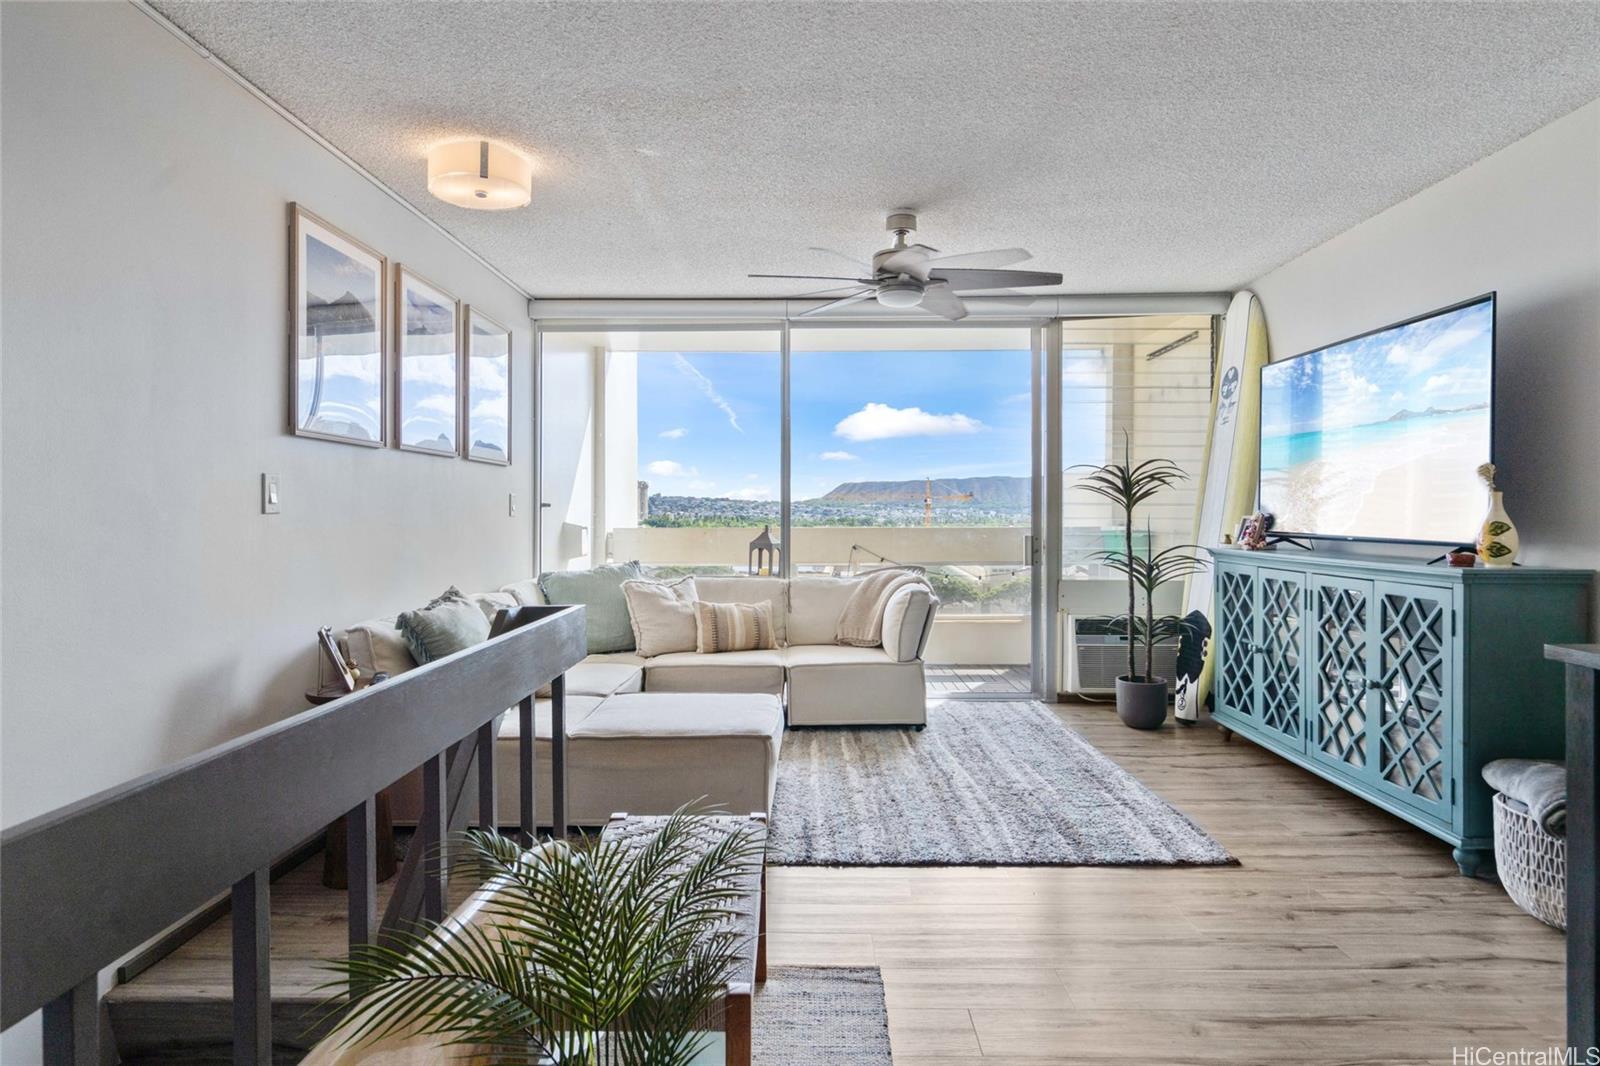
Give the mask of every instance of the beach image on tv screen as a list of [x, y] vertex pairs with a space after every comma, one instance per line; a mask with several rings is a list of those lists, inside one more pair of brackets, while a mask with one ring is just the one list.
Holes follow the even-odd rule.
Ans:
[[1490, 459], [1493, 310], [1489, 299], [1268, 366], [1262, 372], [1260, 506], [1276, 516], [1276, 530], [1337, 536], [1471, 543], [1488, 501], [1475, 469]]

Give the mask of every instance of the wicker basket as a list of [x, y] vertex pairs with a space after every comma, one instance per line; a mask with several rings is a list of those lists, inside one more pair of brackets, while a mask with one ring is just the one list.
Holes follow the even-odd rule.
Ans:
[[1542, 922], [1564, 930], [1566, 926], [1566, 839], [1551, 835], [1519, 804], [1496, 792], [1493, 798], [1494, 844], [1499, 880], [1511, 899], [1522, 909]]

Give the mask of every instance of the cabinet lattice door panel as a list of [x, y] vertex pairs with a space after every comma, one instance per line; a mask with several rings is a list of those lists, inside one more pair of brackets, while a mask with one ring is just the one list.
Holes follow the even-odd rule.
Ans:
[[1262, 569], [1259, 574], [1259, 628], [1255, 669], [1258, 679], [1257, 691], [1259, 698], [1257, 717], [1262, 726], [1274, 733], [1296, 750], [1304, 750], [1304, 734], [1302, 717], [1303, 651], [1303, 594], [1305, 580], [1302, 574]]
[[1316, 758], [1362, 778], [1369, 777], [1368, 687], [1371, 637], [1369, 614], [1373, 587], [1371, 582], [1317, 579], [1312, 587], [1310, 693], [1310, 726], [1307, 749]]
[[1379, 582], [1376, 586], [1378, 620], [1375, 690], [1376, 706], [1377, 785], [1422, 809], [1443, 815], [1451, 809], [1450, 688], [1448, 648], [1451, 624], [1448, 594], [1440, 589]]
[[1254, 579], [1252, 574], [1228, 569], [1218, 569], [1218, 627], [1219, 655], [1216, 674], [1216, 706], [1219, 711], [1252, 718], [1254, 709]]

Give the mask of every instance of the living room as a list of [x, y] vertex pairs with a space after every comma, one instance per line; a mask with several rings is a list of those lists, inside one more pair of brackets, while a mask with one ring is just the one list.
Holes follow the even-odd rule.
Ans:
[[[5, 1062], [444, 1061], [442, 1038], [496, 1044], [510, 1061], [727, 1062], [1459, 1062], [1594, 1046], [1594, 684], [1600, 496], [1585, 485], [1600, 442], [1600, 8], [1594, 4], [1306, 3], [310, 4], [8, 1], [0, 5], [4, 641], [0, 648], [0, 908]], [[484, 926], [506, 903], [481, 884], [551, 886], [612, 862], [620, 886], [642, 839], [675, 841], [683, 863], [727, 863], [702, 922], [717, 981], [645, 1026], [647, 980], [557, 1024], [405, 1001], [377, 946], [532, 952], [542, 981], [570, 973], [574, 955]], [[518, 919], [600, 950], [559, 906]], [[331, 968], [351, 977], [316, 1026]]]

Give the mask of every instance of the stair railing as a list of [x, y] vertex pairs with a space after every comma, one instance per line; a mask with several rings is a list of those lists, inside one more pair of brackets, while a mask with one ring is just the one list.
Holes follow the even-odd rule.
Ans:
[[[0, 1028], [7, 1028], [42, 1008], [45, 1066], [100, 1066], [98, 973], [225, 891], [232, 895], [234, 1020], [233, 1061], [240, 1066], [269, 1066], [272, 1060], [269, 895], [270, 864], [342, 817], [348, 834], [349, 943], [367, 943], [399, 923], [446, 913], [448, 833], [471, 819], [466, 787], [477, 766], [477, 821], [495, 830], [494, 722], [515, 705], [521, 718], [519, 821], [527, 843], [535, 827], [534, 693], [548, 684], [552, 694], [552, 827], [566, 827], [564, 674], [585, 655], [585, 621], [582, 607], [520, 607], [501, 612], [490, 640], [302, 713], [0, 833]], [[423, 774], [423, 815], [382, 928], [376, 918], [375, 795], [420, 766]]]

